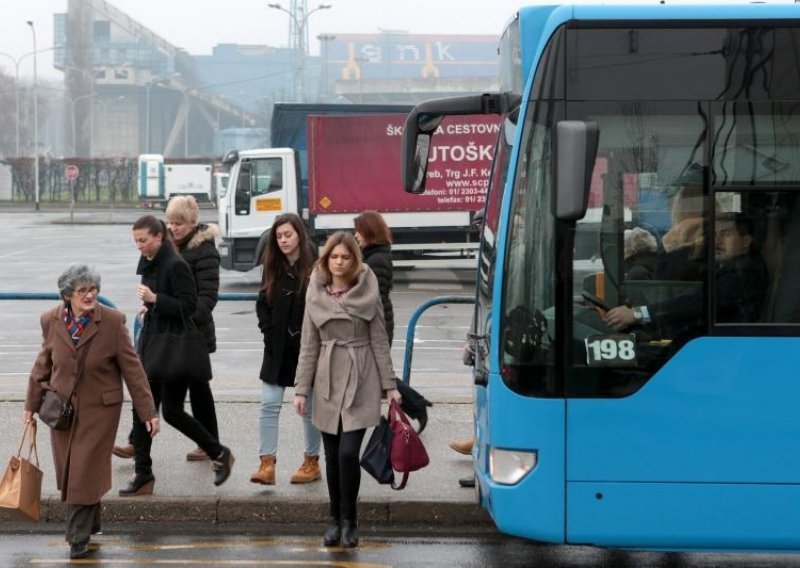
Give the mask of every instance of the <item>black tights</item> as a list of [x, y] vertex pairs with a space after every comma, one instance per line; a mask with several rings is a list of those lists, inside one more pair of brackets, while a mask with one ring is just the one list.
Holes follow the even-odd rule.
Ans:
[[[192, 381], [189, 385], [189, 391], [191, 410], [194, 417], [215, 439], [219, 439], [218, 425], [215, 408], [215, 404], [209, 381]], [[133, 426], [128, 436], [128, 440], [131, 445], [134, 445], [133, 434]]]
[[326, 473], [329, 495], [331, 515], [335, 521], [346, 520], [354, 522], [357, 520], [357, 502], [361, 476], [359, 460], [361, 446], [366, 430], [362, 429], [342, 433], [342, 424], [340, 419], [338, 433], [334, 435], [322, 432], [322, 438], [325, 451]]
[[[150, 386], [158, 409], [159, 402], [163, 404], [162, 413], [165, 421], [191, 439], [213, 459], [221, 454], [222, 448], [218, 440], [195, 419], [184, 410], [184, 404], [189, 384], [185, 382], [153, 382]], [[133, 427], [132, 434], [135, 453], [135, 473], [152, 473], [151, 449], [152, 439], [134, 409], [133, 414]]]

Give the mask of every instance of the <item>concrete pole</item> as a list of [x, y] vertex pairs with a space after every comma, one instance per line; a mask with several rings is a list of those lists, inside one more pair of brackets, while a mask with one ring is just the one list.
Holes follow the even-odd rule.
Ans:
[[33, 91], [34, 101], [34, 166], [35, 170], [34, 174], [35, 192], [35, 210], [40, 211], [39, 163], [38, 106], [38, 87], [37, 64], [37, 52], [35, 27], [33, 21], [26, 21], [31, 28], [33, 40], [34, 74], [34, 87]]

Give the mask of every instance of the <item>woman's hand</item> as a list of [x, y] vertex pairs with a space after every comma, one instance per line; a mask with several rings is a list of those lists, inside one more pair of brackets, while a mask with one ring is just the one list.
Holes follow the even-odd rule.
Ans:
[[137, 288], [137, 297], [141, 300], [147, 303], [154, 303], [156, 300], [156, 295], [147, 285], [140, 284]]
[[293, 402], [294, 407], [298, 415], [302, 416], [306, 416], [306, 396], [302, 395], [295, 395]]
[[23, 424], [27, 424], [33, 421], [33, 412], [28, 410], [23, 410]]
[[402, 397], [398, 389], [387, 389], [386, 394], [387, 400], [395, 400], [399, 405], [402, 401]]
[[152, 438], [154, 438], [160, 429], [160, 422], [158, 416], [154, 416], [154, 417], [145, 422], [146, 428]]

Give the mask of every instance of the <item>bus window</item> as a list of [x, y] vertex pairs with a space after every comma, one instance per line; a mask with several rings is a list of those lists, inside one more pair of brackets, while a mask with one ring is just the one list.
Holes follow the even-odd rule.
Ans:
[[751, 330], [754, 325], [767, 324], [776, 331], [782, 326], [800, 324], [800, 299], [796, 292], [800, 283], [800, 274], [796, 267], [800, 265], [800, 196], [797, 191], [748, 191], [744, 192], [717, 192], [717, 200], [726, 204], [726, 208], [716, 215], [714, 237], [714, 273], [712, 293], [714, 320], [721, 333], [739, 332], [746, 333], [761, 333]]
[[501, 372], [506, 383], [515, 391], [534, 396], [559, 396], [561, 392], [554, 380], [553, 359], [550, 355], [555, 327], [553, 312], [555, 297], [555, 284], [554, 271], [536, 269], [542, 266], [555, 266], [554, 221], [550, 214], [552, 155], [550, 149], [553, 115], [561, 105], [540, 104], [533, 116], [528, 117], [524, 125], [523, 141], [514, 182], [515, 192], [508, 231], [503, 289], [503, 325], [501, 339]]

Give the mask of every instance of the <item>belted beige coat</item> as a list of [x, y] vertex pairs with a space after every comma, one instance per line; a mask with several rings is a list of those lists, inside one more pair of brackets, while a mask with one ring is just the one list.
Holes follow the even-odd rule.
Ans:
[[313, 397], [312, 422], [321, 431], [331, 434], [337, 434], [340, 416], [344, 432], [368, 428], [378, 424], [381, 412], [381, 398], [384, 392], [396, 386], [377, 279], [367, 265], [353, 287], [338, 300], [328, 295], [322, 274], [317, 269], [312, 273], [306, 297], [306, 306], [301, 338], [301, 349], [295, 377], [295, 394]]

